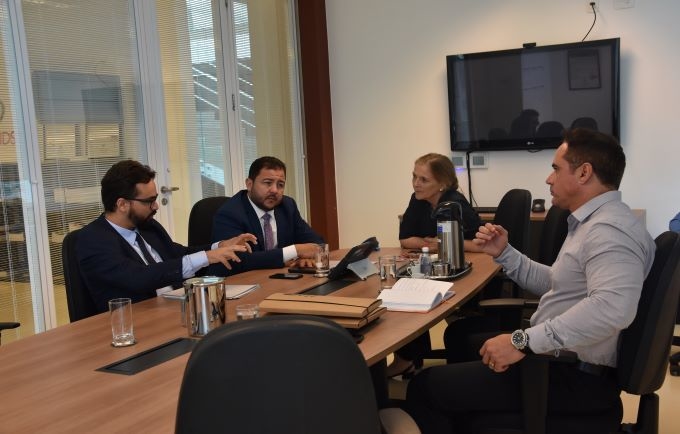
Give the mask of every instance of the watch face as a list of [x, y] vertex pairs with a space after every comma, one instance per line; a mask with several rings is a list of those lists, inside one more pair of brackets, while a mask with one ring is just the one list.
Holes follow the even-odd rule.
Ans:
[[522, 349], [526, 346], [526, 336], [525, 332], [521, 330], [516, 330], [518, 331], [513, 332], [511, 337], [512, 343], [516, 348], [521, 350]]

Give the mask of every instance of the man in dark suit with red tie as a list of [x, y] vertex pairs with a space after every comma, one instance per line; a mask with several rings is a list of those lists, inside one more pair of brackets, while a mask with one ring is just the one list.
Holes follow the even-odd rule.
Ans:
[[129, 297], [134, 302], [150, 298], [182, 285], [183, 280], [192, 277], [200, 269], [210, 264], [219, 263], [226, 267], [231, 267], [230, 261], [240, 261], [235, 252], [250, 252], [249, 242], [257, 242], [253, 235], [240, 233], [230, 239], [208, 245], [186, 247], [172, 241], [168, 233], [153, 217], [158, 209], [155, 173], [151, 168], [131, 159], [115, 163], [107, 172], [101, 182], [101, 195], [105, 212], [78, 233], [76, 243], [77, 259], [82, 279], [89, 290], [99, 311], [106, 311], [108, 300], [120, 297]]
[[301, 266], [313, 266], [313, 259], [320, 243], [325, 241], [302, 219], [294, 199], [284, 195], [286, 179], [286, 168], [284, 163], [275, 157], [265, 156], [255, 160], [251, 165], [246, 183], [246, 190], [242, 190], [231, 198], [218, 210], [213, 223], [212, 240], [228, 238], [244, 232], [255, 234], [259, 243], [253, 247], [252, 255], [239, 255], [241, 262], [232, 264], [231, 272], [219, 264], [212, 265], [210, 269], [211, 274], [222, 275], [232, 274], [254, 269], [279, 268], [296, 263]]

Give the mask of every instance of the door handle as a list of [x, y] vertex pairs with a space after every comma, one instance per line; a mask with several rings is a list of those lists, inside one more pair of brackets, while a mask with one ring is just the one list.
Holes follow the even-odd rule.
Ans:
[[173, 187], [161, 186], [161, 188], [160, 190], [162, 194], [165, 194], [170, 193], [174, 191], [178, 191], [179, 189], [179, 187]]

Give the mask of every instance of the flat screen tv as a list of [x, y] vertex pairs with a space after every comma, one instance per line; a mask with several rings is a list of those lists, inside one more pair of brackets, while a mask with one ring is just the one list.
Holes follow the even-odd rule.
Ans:
[[579, 126], [590, 128], [619, 137], [619, 38], [593, 41], [447, 56], [447, 71], [451, 150], [456, 151], [534, 150], [559, 147], [563, 130]]

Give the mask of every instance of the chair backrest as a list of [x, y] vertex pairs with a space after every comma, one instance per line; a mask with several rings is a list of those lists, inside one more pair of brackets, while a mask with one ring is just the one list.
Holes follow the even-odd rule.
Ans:
[[568, 228], [567, 219], [570, 214], [570, 211], [555, 206], [551, 206], [546, 215], [541, 232], [537, 261], [546, 265], [552, 265], [556, 259], [559, 252], [568, 232]]
[[564, 127], [560, 122], [556, 121], [546, 121], [539, 125], [536, 131], [536, 137], [540, 138], [543, 137], [560, 137], [564, 131]]
[[527, 254], [529, 245], [531, 197], [531, 193], [527, 190], [521, 189], [512, 189], [504, 195], [498, 205], [494, 218], [494, 223], [502, 226], [508, 231], [509, 243], [515, 248], [521, 252]]
[[8, 329], [12, 329], [16, 328], [20, 326], [20, 323], [16, 322], [0, 322], [0, 344], [1, 342], [1, 334], [2, 330]]
[[635, 320], [622, 334], [618, 357], [618, 379], [622, 389], [629, 393], [640, 395], [651, 393], [660, 388], [664, 381], [674, 327], [676, 312], [680, 296], [680, 234], [669, 231], [663, 233], [656, 238], [657, 250], [652, 268], [644, 283]]
[[256, 319], [229, 323], [210, 332], [196, 345], [187, 363], [180, 391], [176, 423], [176, 433], [219, 432], [227, 431], [244, 434], [275, 432], [281, 434], [316, 433], [335, 434], [358, 433], [381, 433], [374, 390], [364, 357], [347, 331], [332, 321], [314, 316], [272, 315]]
[[598, 131], [598, 126], [597, 122], [594, 118], [590, 117], [579, 117], [574, 120], [571, 125], [571, 129], [578, 128], [583, 128], [590, 129], [594, 131]]
[[230, 197], [224, 196], [215, 196], [201, 199], [194, 204], [190, 212], [188, 227], [188, 244], [191, 246], [208, 244], [211, 242], [213, 222], [213, 218], [217, 211]]
[[80, 274], [76, 253], [76, 243], [80, 230], [74, 230], [66, 235], [63, 240], [62, 247], [62, 261], [68, 308], [70, 321], [72, 322], [92, 316], [98, 313], [96, 306], [92, 297]]

